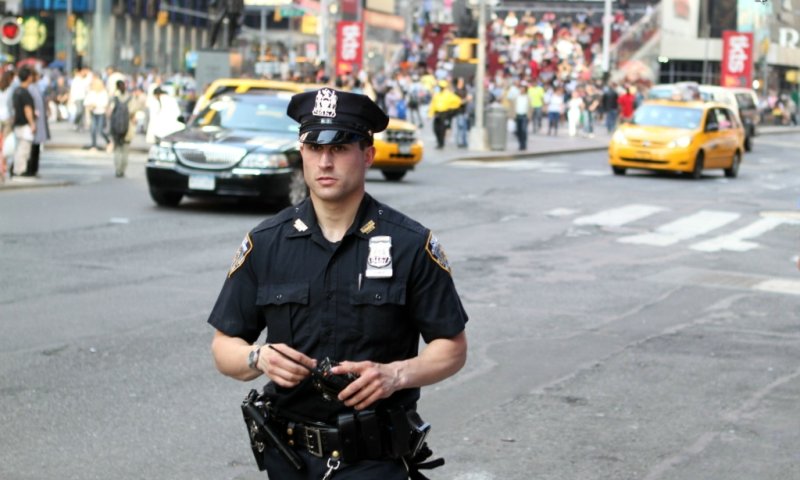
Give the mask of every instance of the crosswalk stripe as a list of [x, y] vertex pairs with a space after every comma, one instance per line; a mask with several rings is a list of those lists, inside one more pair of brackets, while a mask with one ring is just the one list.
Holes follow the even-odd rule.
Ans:
[[656, 213], [666, 210], [665, 208], [653, 205], [639, 204], [632, 204], [621, 207], [602, 211], [592, 215], [576, 218], [573, 223], [577, 225], [590, 225], [606, 227], [617, 227], [649, 216]]
[[722, 250], [742, 252], [758, 247], [758, 243], [745, 241], [759, 236], [787, 222], [788, 221], [778, 218], [772, 217], [770, 218], [762, 218], [745, 227], [738, 230], [727, 235], [722, 235], [709, 240], [697, 243], [690, 246], [691, 249], [706, 252], [716, 252]]
[[734, 221], [740, 217], [739, 213], [719, 211], [702, 210], [694, 214], [677, 220], [659, 227], [653, 232], [637, 235], [622, 237], [617, 240], [622, 243], [650, 245], [657, 246], [668, 246], [712, 231]]
[[777, 293], [783, 293], [787, 294], [800, 295], [800, 281], [796, 280], [782, 279], [769, 279], [756, 284], [753, 288], [756, 290]]

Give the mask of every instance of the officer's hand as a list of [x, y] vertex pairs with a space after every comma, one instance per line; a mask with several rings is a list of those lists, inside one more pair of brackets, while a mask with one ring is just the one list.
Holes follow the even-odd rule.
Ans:
[[349, 407], [353, 407], [357, 410], [363, 410], [382, 398], [387, 398], [399, 389], [399, 379], [398, 372], [389, 365], [367, 361], [359, 362], [344, 361], [332, 369], [332, 374], [341, 374], [354, 373], [360, 377], [355, 380], [338, 395], [338, 399]]
[[[262, 371], [273, 381], [281, 387], [290, 388], [299, 384], [302, 380], [310, 375], [310, 370], [316, 367], [316, 360], [311, 358], [300, 352], [284, 344], [272, 344], [266, 345], [261, 348], [257, 366]], [[308, 369], [303, 367], [304, 364]]]

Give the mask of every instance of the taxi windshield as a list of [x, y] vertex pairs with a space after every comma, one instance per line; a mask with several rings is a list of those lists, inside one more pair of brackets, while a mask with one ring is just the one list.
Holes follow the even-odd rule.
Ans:
[[194, 117], [191, 126], [202, 129], [216, 128], [228, 130], [245, 130], [274, 132], [295, 133], [299, 132], [299, 125], [286, 114], [289, 99], [277, 96], [224, 96], [214, 100], [203, 110]]
[[662, 105], [643, 105], [634, 112], [633, 124], [644, 126], [666, 127], [688, 129], [695, 129], [700, 126], [702, 118], [702, 109], [689, 107]]

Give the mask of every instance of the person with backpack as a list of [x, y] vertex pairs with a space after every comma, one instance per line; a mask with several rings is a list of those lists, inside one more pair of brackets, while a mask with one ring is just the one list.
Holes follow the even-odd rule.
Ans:
[[117, 80], [112, 105], [109, 128], [113, 143], [114, 163], [116, 177], [123, 177], [128, 163], [129, 145], [133, 138], [136, 129], [132, 126], [132, 119], [136, 112], [132, 110], [132, 106], [131, 96], [126, 90], [126, 86], [124, 80]]

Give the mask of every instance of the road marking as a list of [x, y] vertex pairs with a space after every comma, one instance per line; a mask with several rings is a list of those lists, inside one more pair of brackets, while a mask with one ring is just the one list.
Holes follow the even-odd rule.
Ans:
[[611, 171], [606, 169], [600, 170], [584, 169], [586, 170], [580, 170], [574, 173], [579, 175], [596, 177], [607, 176], [613, 175]]
[[712, 231], [734, 221], [740, 217], [740, 213], [719, 211], [702, 210], [694, 214], [659, 227], [653, 232], [637, 235], [622, 237], [617, 240], [622, 243], [661, 246], [668, 246]]
[[579, 210], [570, 208], [565, 208], [556, 208], [545, 212], [545, 215], [551, 217], [562, 217], [571, 216], [579, 213]]
[[753, 289], [767, 292], [800, 295], [800, 281], [796, 280], [782, 279], [769, 279], [756, 284]]
[[632, 204], [621, 207], [602, 211], [593, 215], [576, 218], [573, 223], [577, 225], [591, 225], [605, 227], [617, 227], [649, 216], [662, 211], [666, 210], [666, 208], [652, 205], [640, 204]]
[[715, 252], [723, 250], [741, 252], [753, 249], [759, 247], [758, 243], [745, 241], [757, 237], [783, 224], [788, 222], [782, 219], [773, 217], [759, 219], [747, 226], [727, 235], [723, 235], [690, 246], [691, 249], [706, 252]]

